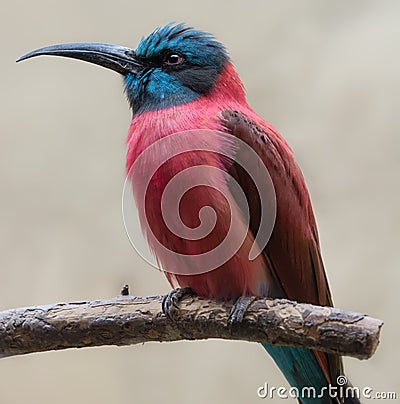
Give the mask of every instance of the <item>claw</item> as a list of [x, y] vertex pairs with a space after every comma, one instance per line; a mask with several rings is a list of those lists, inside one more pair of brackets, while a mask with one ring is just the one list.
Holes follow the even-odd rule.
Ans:
[[254, 300], [254, 297], [250, 296], [241, 296], [236, 300], [231, 309], [228, 319], [228, 327], [231, 334], [233, 330], [234, 326], [239, 324], [241, 323], [248, 308]]
[[163, 297], [162, 304], [162, 311], [170, 320], [174, 321], [179, 308], [177, 304], [186, 296], [191, 296], [195, 294], [191, 288], [178, 288], [171, 291]]

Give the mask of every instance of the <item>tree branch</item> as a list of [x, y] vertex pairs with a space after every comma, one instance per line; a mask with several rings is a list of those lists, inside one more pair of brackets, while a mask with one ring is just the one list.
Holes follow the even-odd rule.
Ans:
[[233, 303], [225, 303], [192, 296], [186, 297], [179, 303], [179, 310], [175, 321], [168, 320], [161, 310], [162, 296], [144, 297], [120, 296], [114, 299], [65, 303], [0, 311], [0, 357], [10, 356], [52, 350], [107, 345], [128, 345], [152, 341], [164, 341], [189, 340], [213, 338], [259, 342], [308, 348], [366, 359], [373, 355], [379, 342], [379, 335], [383, 322], [359, 313], [341, 311], [334, 308], [313, 306], [279, 299], [254, 298], [241, 323], [236, 325], [230, 332], [226, 322]]

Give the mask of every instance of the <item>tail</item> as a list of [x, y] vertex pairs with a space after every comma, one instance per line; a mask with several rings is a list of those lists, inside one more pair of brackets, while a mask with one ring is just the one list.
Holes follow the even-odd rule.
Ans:
[[320, 365], [317, 360], [315, 355], [312, 351], [307, 349], [283, 346], [275, 346], [268, 344], [262, 344], [275, 362], [293, 389], [291, 395], [296, 395], [301, 404], [360, 404], [358, 397], [353, 397], [355, 392], [347, 383], [341, 387], [337, 383], [335, 379], [331, 384], [335, 389], [329, 388], [329, 384]]

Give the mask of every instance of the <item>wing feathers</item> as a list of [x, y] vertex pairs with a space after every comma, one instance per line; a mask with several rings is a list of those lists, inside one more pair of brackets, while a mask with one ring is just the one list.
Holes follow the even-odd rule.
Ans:
[[[332, 300], [320, 252], [317, 228], [307, 188], [301, 171], [294, 159], [292, 151], [280, 135], [271, 127], [254, 114], [251, 119], [236, 111], [224, 110], [222, 114], [223, 124], [230, 133], [250, 145], [258, 154], [267, 168], [274, 185], [277, 203], [277, 212], [275, 225], [270, 239], [263, 253], [269, 270], [273, 275], [277, 283], [271, 290], [276, 290], [276, 295], [270, 297], [286, 297], [293, 300], [320, 305], [332, 306]], [[248, 197], [251, 215], [250, 227], [254, 235], [258, 231], [260, 217], [259, 212], [259, 200], [254, 195], [256, 188], [238, 165], [234, 163], [229, 169], [231, 173], [240, 184]], [[335, 380], [341, 369], [341, 361], [338, 356], [315, 352], [316, 357], [328, 380]]]

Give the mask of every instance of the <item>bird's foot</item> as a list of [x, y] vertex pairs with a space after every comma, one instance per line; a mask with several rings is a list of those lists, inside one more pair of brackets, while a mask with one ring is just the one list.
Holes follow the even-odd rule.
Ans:
[[178, 304], [185, 296], [191, 296], [196, 295], [191, 288], [176, 288], [178, 289], [171, 290], [168, 294], [163, 297], [162, 304], [162, 311], [170, 320], [174, 321], [177, 313], [179, 309]]
[[254, 297], [250, 296], [241, 296], [236, 300], [231, 309], [228, 319], [228, 327], [230, 332], [232, 333], [233, 327], [241, 323], [248, 308], [254, 300]]

